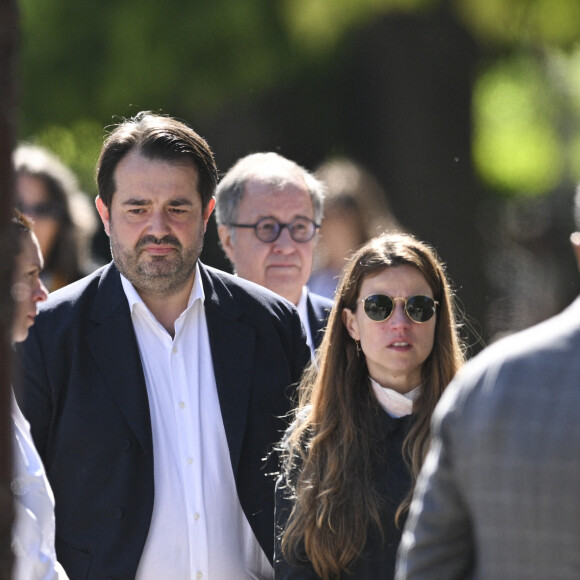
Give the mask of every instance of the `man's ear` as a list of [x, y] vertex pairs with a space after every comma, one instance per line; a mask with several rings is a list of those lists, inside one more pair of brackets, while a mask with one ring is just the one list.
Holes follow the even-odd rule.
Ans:
[[223, 249], [226, 255], [232, 264], [235, 265], [234, 257], [235, 253], [233, 243], [231, 229], [226, 225], [222, 224], [218, 226], [218, 235]]
[[95, 200], [96, 207], [99, 214], [103, 223], [106, 234], [110, 237], [110, 219], [109, 208], [105, 204], [100, 196], [97, 196]]
[[203, 213], [204, 230], [204, 234], [207, 228], [207, 224], [212, 212], [213, 212], [215, 205], [216, 201], [214, 196], [209, 201]]

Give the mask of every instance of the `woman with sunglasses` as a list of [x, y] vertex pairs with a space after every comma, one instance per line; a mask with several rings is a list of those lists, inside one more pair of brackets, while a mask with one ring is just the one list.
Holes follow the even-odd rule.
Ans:
[[54, 291], [88, 274], [99, 265], [93, 259], [91, 247], [92, 238], [97, 228], [96, 211], [85, 194], [80, 191], [76, 177], [70, 169], [50, 151], [37, 145], [21, 144], [14, 152], [13, 158], [16, 175], [16, 204], [19, 210], [30, 219], [46, 263], [42, 278], [49, 291]]
[[353, 255], [344, 268], [319, 354], [318, 368], [311, 366], [302, 378], [296, 415], [281, 445], [283, 465], [276, 492], [277, 537], [275, 560], [275, 579], [393, 579], [396, 553], [417, 476], [429, 446], [431, 414], [442, 393], [462, 363], [463, 357], [450, 286], [442, 265], [432, 248], [407, 234], [385, 234], [368, 242]]

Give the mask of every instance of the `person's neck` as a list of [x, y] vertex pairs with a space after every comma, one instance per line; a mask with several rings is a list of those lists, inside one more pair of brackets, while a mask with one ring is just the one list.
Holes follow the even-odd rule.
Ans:
[[402, 395], [404, 395], [412, 391], [419, 386], [421, 383], [420, 377], [411, 377], [404, 375], [374, 376], [369, 373], [369, 376], [379, 385], [384, 388], [390, 389]]
[[299, 290], [299, 291], [283, 294], [281, 294], [284, 298], [288, 300], [296, 307], [297, 307], [303, 295], [303, 286], [301, 286]]
[[193, 280], [189, 285], [173, 294], [147, 294], [139, 292], [140, 297], [157, 320], [173, 338], [175, 334], [175, 322], [187, 307], [193, 284]]

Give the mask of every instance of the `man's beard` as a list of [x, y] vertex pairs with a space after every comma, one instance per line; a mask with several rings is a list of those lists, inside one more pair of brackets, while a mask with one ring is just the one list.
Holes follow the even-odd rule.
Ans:
[[[111, 226], [110, 235], [110, 242], [112, 255], [117, 268], [133, 285], [140, 292], [157, 295], [171, 295], [181, 290], [191, 281], [195, 270], [195, 266], [203, 247], [204, 229], [200, 228], [198, 238], [191, 245], [184, 249], [181, 243], [176, 237], [169, 235], [158, 238], [154, 236], [146, 236], [140, 239], [136, 247], [131, 249], [126, 248], [119, 243]], [[160, 244], [172, 247], [176, 250], [167, 255], [155, 257], [147, 257], [142, 251], [145, 245]]]

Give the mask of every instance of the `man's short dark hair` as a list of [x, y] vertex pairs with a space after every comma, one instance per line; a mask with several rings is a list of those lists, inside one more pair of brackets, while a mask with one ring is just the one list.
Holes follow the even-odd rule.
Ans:
[[201, 196], [202, 206], [204, 210], [214, 193], [218, 178], [218, 173], [213, 153], [205, 140], [186, 124], [170, 117], [144, 111], [117, 125], [105, 140], [96, 168], [96, 178], [100, 197], [106, 206], [110, 207], [115, 190], [114, 173], [119, 162], [131, 151], [137, 151], [146, 158], [194, 166], [198, 173], [197, 188]]

